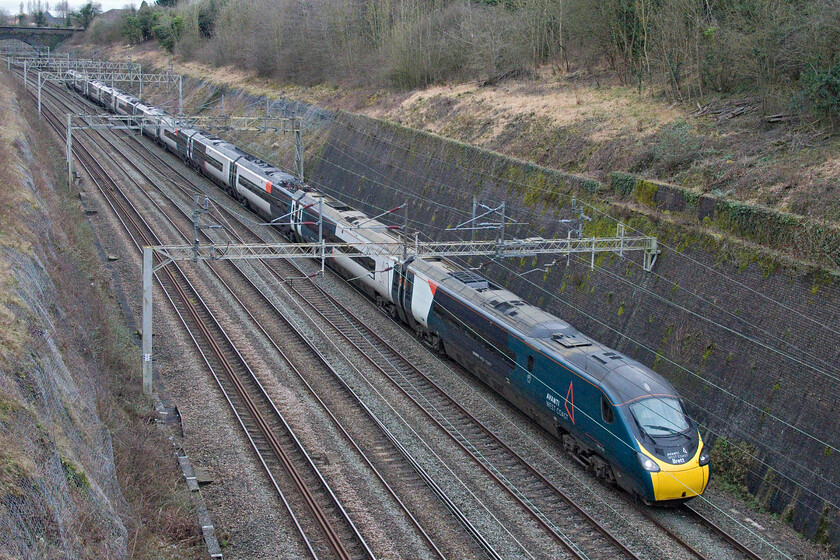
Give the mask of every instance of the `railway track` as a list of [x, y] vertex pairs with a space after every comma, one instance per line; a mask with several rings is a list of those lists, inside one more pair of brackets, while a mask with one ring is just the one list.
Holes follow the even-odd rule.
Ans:
[[[468, 518], [411, 456], [399, 442], [340, 378], [325, 358], [316, 352], [305, 365], [298, 365], [287, 355], [293, 352], [292, 346], [311, 351], [305, 335], [296, 327], [286, 320], [286, 331], [278, 332], [274, 326], [270, 331], [254, 314], [254, 309], [262, 309], [253, 302], [263, 299], [277, 314], [282, 316], [282, 311], [274, 306], [269, 295], [254, 284], [250, 283], [248, 293], [237, 295], [234, 289], [217, 273], [217, 278], [252, 319], [260, 330], [270, 341], [276, 351], [305, 385], [394, 498], [403, 503], [392, 487], [394, 481], [414, 489], [425, 484], [431, 489], [430, 493], [412, 492], [409, 498], [414, 502], [424, 502], [419, 510], [438, 513], [426, 521], [441, 525], [440, 506], [429, 502], [439, 500], [465, 528], [467, 534], [474, 542], [475, 556], [485, 556], [489, 558], [502, 558], [492, 546], [470, 522]], [[351, 436], [330, 408], [343, 407], [346, 411], [348, 399], [354, 401], [357, 410], [367, 415], [366, 422], [371, 426], [373, 434]], [[409, 511], [405, 509], [435, 556], [441, 558], [451, 557], [444, 554], [440, 548], [446, 549], [457, 548], [451, 543], [438, 547]], [[321, 376], [333, 380], [317, 392], [307, 380], [317, 368], [333, 372], [332, 376]], [[233, 385], [238, 376], [229, 376], [217, 378], [226, 395], [241, 390]], [[107, 139], [111, 147], [142, 173], [131, 157]], [[378, 450], [375, 454], [365, 453], [356, 442], [363, 437], [368, 438], [367, 447]], [[187, 233], [170, 219], [171, 224], [180, 232], [183, 239], [187, 240]], [[170, 200], [185, 219], [190, 218], [174, 201]], [[246, 420], [243, 425], [250, 431], [258, 427]], [[265, 451], [265, 445], [257, 442], [260, 451]], [[146, 158], [141, 152], [134, 152], [139, 157]], [[446, 535], [452, 539], [452, 527]], [[159, 203], [151, 201], [162, 212]], [[463, 541], [459, 543], [461, 550], [465, 548]], [[361, 422], [345, 423], [359, 426]], [[325, 400], [330, 400], [332, 404], [327, 406]], [[306, 354], [302, 349], [296, 354]], [[251, 304], [245, 304], [243, 300], [249, 300]], [[385, 478], [392, 480], [390, 485]], [[307, 371], [306, 377], [301, 370]]]
[[[193, 286], [177, 266], [163, 268], [157, 279], [210, 369], [290, 515], [312, 558], [335, 558], [350, 560], [375, 557], [368, 545], [282, 415], [273, 404], [254, 373]], [[131, 238], [139, 252], [144, 245], [160, 245], [154, 232], [111, 174], [102, 166], [82, 142], [75, 142], [74, 153]], [[294, 489], [307, 507], [293, 509], [286, 496]], [[59, 135], [62, 131], [61, 122], [50, 111], [46, 119]]]
[[[443, 430], [465, 451], [476, 460], [479, 466], [495, 481], [557, 541], [573, 558], [639, 558], [635, 553], [614, 537], [598, 522], [539, 474], [464, 409], [446, 396], [445, 392], [424, 376], [422, 372], [405, 360], [397, 350], [364, 326], [363, 322], [322, 291], [312, 282], [294, 282], [304, 273], [289, 260], [269, 264], [275, 278], [288, 283], [297, 294], [312, 305], [322, 318], [396, 385], [416, 406], [420, 407], [439, 428]], [[552, 490], [564, 500], [552, 503], [543, 496]], [[326, 297], [327, 305], [313, 305], [313, 300]], [[395, 365], [397, 369], [389, 371], [382, 363]], [[285, 275], [281, 270], [285, 266]]]
[[[517, 455], [470, 414], [449, 398], [441, 388], [401, 356], [400, 352], [373, 332], [351, 311], [325, 293], [314, 283], [301, 277], [306, 275], [289, 261], [272, 266], [274, 277], [285, 282], [311, 306], [314, 302], [326, 302], [313, 307], [332, 329], [361, 354], [419, 407], [464, 450], [471, 454], [488, 474], [504, 487], [507, 492], [538, 519], [573, 556], [580, 558], [615, 558], [619, 554], [629, 558], [639, 557], [610, 535], [608, 531], [576, 505], [523, 459]], [[755, 559], [759, 557], [720, 527], [686, 507], [704, 524], [727, 541], [747, 558]], [[668, 533], [692, 555], [698, 558], [707, 557], [642, 510], [652, 522]], [[585, 529], [561, 530], [571, 524], [577, 526], [588, 525]], [[545, 499], [546, 494], [561, 498], [562, 503]], [[252, 233], [256, 240], [263, 241], [260, 236]]]

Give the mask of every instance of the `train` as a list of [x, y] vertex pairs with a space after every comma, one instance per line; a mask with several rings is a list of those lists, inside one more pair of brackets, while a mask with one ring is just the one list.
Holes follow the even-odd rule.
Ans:
[[678, 393], [666, 379], [641, 363], [586, 336], [564, 320], [533, 305], [486, 278], [447, 259], [392, 255], [375, 247], [400, 243], [399, 234], [382, 222], [298, 180], [291, 175], [224, 140], [193, 128], [182, 127], [179, 119], [116, 88], [74, 72], [69, 87], [112, 113], [153, 117], [143, 123], [143, 132], [207, 177], [231, 196], [296, 241], [319, 241], [319, 229], [326, 242], [348, 244], [344, 250], [333, 249], [327, 260], [332, 268], [355, 285], [395, 319], [407, 325], [428, 346], [458, 363], [559, 439], [562, 448], [597, 477], [624, 490], [648, 504], [677, 504], [703, 494], [711, 475], [710, 456], [697, 424], [688, 414]]

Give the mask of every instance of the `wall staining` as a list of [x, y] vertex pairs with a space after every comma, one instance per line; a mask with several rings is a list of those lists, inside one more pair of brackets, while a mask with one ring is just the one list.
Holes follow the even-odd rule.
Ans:
[[[664, 246], [653, 275], [641, 271], [641, 255], [598, 257], [595, 272], [589, 269], [589, 257], [559, 262], [547, 272], [534, 271], [522, 277], [515, 273], [536, 269], [535, 259], [513, 260], [481, 269], [484, 273], [534, 303], [545, 307], [583, 331], [657, 370], [677, 386], [710, 442], [722, 436], [736, 452], [720, 465], [739, 464], [744, 473], [718, 472], [719, 479], [746, 485], [761, 506], [780, 513], [805, 533], [836, 546], [840, 541], [836, 512], [826, 502], [840, 503], [840, 467], [835, 454], [840, 446], [837, 411], [840, 388], [840, 286], [837, 277], [818, 267], [790, 263], [785, 254], [837, 267], [840, 235], [835, 227], [802, 223], [802, 219], [616, 173], [610, 185], [544, 168], [403, 127], [353, 115], [336, 114], [311, 150], [307, 171], [312, 183], [374, 215], [408, 201], [412, 229], [437, 240], [453, 235], [444, 229], [468, 219], [474, 194], [482, 201], [507, 201], [507, 212], [525, 225], [510, 227], [507, 236], [567, 236], [566, 227], [559, 223], [575, 195], [612, 213], [609, 217], [589, 208], [586, 235], [615, 235], [615, 215], [630, 226], [658, 236]], [[735, 241], [735, 236], [756, 244]]]

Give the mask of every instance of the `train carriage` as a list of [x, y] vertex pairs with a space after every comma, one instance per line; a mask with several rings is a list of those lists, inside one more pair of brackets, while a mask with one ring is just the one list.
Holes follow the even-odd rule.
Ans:
[[558, 436], [571, 454], [600, 477], [652, 502], [690, 499], [703, 493], [709, 478], [708, 456], [696, 425], [688, 417], [676, 391], [666, 380], [641, 364], [585, 336], [565, 322], [471, 272], [438, 259], [416, 259], [401, 273], [413, 296], [396, 300], [413, 315], [413, 324], [427, 330], [423, 335], [459, 364], [465, 367], [546, 429]]

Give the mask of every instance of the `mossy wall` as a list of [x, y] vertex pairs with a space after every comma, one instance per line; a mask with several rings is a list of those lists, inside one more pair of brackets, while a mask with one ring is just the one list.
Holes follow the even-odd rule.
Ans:
[[[837, 263], [839, 233], [836, 228], [809, 224], [799, 218], [616, 173], [607, 185], [571, 174], [551, 170], [396, 125], [339, 112], [310, 147], [306, 169], [310, 182], [373, 215], [408, 201], [412, 229], [439, 240], [454, 235], [444, 229], [467, 220], [474, 195], [484, 202], [505, 200], [507, 213], [526, 225], [510, 227], [507, 236], [566, 236], [568, 230], [558, 220], [566, 215], [572, 196], [594, 203], [631, 226], [657, 236], [664, 246], [653, 275], [641, 271], [641, 255], [598, 257], [593, 271], [588, 257], [560, 261], [548, 271], [535, 270], [542, 260], [522, 259], [483, 267], [481, 271], [532, 302], [557, 314], [586, 333], [656, 369], [677, 386], [710, 442], [720, 436], [743, 449], [747, 463], [742, 479], [759, 506], [777, 512], [806, 533], [837, 545], [840, 539], [836, 513], [826, 502], [840, 503], [840, 478], [837, 407], [840, 394], [840, 284], [835, 276], [819, 268], [787, 262], [776, 250], [814, 262]], [[616, 221], [588, 208], [587, 235], [614, 235]], [[733, 235], [751, 243], [738, 244]]]

